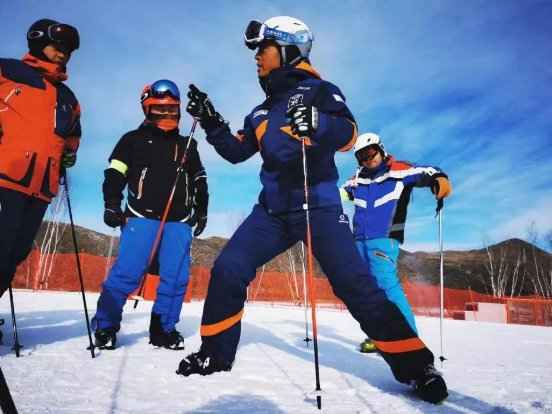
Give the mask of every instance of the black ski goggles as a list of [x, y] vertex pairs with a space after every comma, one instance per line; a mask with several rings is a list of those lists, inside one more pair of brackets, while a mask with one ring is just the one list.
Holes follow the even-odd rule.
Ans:
[[46, 31], [38, 30], [33, 30], [29, 32], [27, 36], [29, 40], [44, 39], [53, 44], [64, 48], [71, 52], [79, 48], [80, 42], [79, 33], [75, 27], [65, 24], [54, 24], [47, 27]]
[[278, 41], [292, 45], [298, 45], [306, 43], [310, 37], [309, 33], [305, 31], [294, 34], [271, 28], [260, 22], [252, 20], [248, 25], [245, 31], [244, 36], [245, 43], [248, 48], [252, 50], [256, 49], [263, 40], [271, 40]]

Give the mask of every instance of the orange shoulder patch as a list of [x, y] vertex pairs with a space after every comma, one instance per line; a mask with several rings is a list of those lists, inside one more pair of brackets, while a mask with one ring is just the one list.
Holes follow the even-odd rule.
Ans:
[[390, 169], [396, 171], [401, 170], [405, 170], [411, 168], [412, 166], [411, 164], [405, 161], [397, 161], [393, 160], [390, 165]]

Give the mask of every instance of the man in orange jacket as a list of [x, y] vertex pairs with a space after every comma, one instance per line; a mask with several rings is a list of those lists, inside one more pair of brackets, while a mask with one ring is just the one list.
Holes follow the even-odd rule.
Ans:
[[0, 298], [9, 287], [17, 267], [28, 255], [49, 203], [57, 194], [61, 169], [74, 166], [81, 133], [79, 103], [71, 90], [61, 82], [67, 79], [66, 66], [73, 51], [79, 47], [79, 33], [74, 27], [47, 19], [41, 19], [34, 23], [27, 32], [29, 51], [21, 60], [0, 58]]

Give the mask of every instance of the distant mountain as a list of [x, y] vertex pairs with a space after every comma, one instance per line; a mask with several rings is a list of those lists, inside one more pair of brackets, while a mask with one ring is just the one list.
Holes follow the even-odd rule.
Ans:
[[[536, 246], [519, 239], [509, 239], [486, 248], [463, 251], [444, 251], [444, 262], [445, 286], [449, 288], [467, 289], [490, 294], [497, 290], [497, 284], [502, 283], [502, 292], [509, 296], [512, 292], [513, 276], [516, 271], [517, 279], [514, 286], [514, 295], [530, 295], [535, 293], [535, 268], [541, 274], [551, 274], [552, 255]], [[422, 281], [432, 284], [439, 284], [440, 253], [415, 252], [411, 253], [401, 249], [399, 260], [399, 276], [414, 281]], [[220, 237], [211, 237], [206, 239], [194, 239], [192, 246], [192, 264], [210, 267], [228, 240]], [[79, 226], [75, 226], [80, 251], [99, 256], [107, 256], [112, 236], [107, 235]], [[302, 269], [302, 246], [298, 243], [288, 252], [281, 254], [266, 265], [265, 270], [270, 271], [289, 272], [294, 270], [299, 274]], [[58, 235], [57, 252], [74, 252], [69, 225], [65, 224], [58, 224]], [[35, 241], [37, 247], [43, 244], [46, 233], [52, 231], [52, 223], [44, 222]], [[116, 255], [118, 250], [118, 230], [113, 239], [112, 255]], [[319, 265], [315, 262], [315, 274], [324, 277]], [[490, 281], [492, 272], [494, 281]]]
[[[514, 274], [517, 274], [517, 282], [514, 289], [514, 296], [525, 295], [531, 295], [535, 293], [535, 277], [537, 265], [539, 274], [549, 274], [552, 262], [552, 255], [532, 244], [522, 240], [513, 238], [481, 249], [462, 251], [444, 251], [444, 262], [445, 286], [451, 288], [465, 289], [469, 288], [482, 293], [493, 294], [493, 284], [489, 275], [493, 273], [495, 281], [495, 289], [499, 288], [498, 283], [502, 283], [504, 295], [511, 296]], [[440, 267], [440, 256], [438, 252], [417, 252], [411, 253], [402, 251], [399, 261], [399, 273], [413, 280], [424, 281], [433, 284], [439, 283]]]
[[[70, 225], [65, 223], [55, 223], [44, 220], [34, 241], [35, 248], [46, 248], [55, 249], [56, 252], [63, 253], [69, 253], [74, 252], [74, 247], [72, 238]], [[75, 225], [75, 229], [79, 251], [99, 256], [107, 256], [109, 251], [110, 242], [111, 236], [91, 230], [87, 228]], [[113, 251], [113, 255], [118, 252], [119, 231], [116, 231], [113, 242], [114, 246]]]

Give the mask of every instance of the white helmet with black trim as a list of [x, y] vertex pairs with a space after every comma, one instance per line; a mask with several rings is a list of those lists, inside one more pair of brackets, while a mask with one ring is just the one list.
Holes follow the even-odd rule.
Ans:
[[248, 25], [244, 34], [245, 42], [246, 46], [253, 50], [257, 48], [263, 40], [272, 40], [279, 45], [283, 63], [289, 65], [294, 65], [303, 59], [308, 60], [314, 38], [312, 33], [308, 26], [300, 20], [293, 17], [285, 16], [279, 16], [268, 19], [263, 23], [256, 21], [251, 21]]
[[365, 133], [358, 136], [353, 148], [354, 153], [358, 160], [358, 154], [362, 149], [367, 148], [371, 146], [375, 146], [380, 152], [383, 158], [387, 157], [387, 152], [386, 152], [383, 144], [379, 135], [374, 133]]

